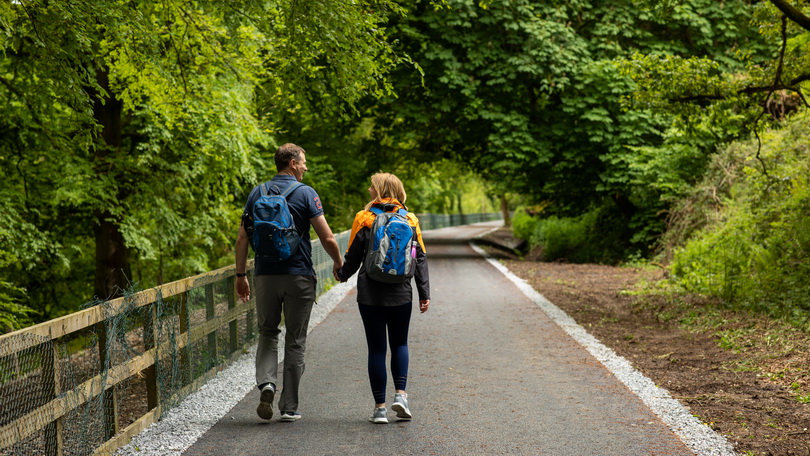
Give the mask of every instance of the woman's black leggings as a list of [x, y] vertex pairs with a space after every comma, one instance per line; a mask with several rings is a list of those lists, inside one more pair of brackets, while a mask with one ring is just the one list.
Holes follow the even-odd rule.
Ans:
[[387, 350], [386, 345], [386, 330], [388, 337], [388, 344], [391, 348], [391, 370], [396, 390], [405, 390], [407, 381], [409, 358], [409, 352], [407, 343], [412, 303], [398, 306], [378, 306], [358, 305], [364, 325], [368, 348], [368, 373], [373, 396], [376, 404], [385, 403], [385, 397], [387, 377], [385, 364]]

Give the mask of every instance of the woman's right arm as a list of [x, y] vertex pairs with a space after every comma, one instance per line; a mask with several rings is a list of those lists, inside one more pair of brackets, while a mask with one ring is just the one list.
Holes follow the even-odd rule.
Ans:
[[417, 243], [417, 251], [415, 273], [415, 282], [420, 302], [427, 301], [429, 302], [430, 298], [429, 272], [428, 268], [427, 255], [422, 249], [421, 244]]
[[370, 230], [364, 227], [359, 230], [354, 237], [344, 257], [344, 261], [343, 265], [336, 273], [337, 279], [341, 282], [347, 281], [360, 267], [362, 263], [365, 251], [365, 248]]

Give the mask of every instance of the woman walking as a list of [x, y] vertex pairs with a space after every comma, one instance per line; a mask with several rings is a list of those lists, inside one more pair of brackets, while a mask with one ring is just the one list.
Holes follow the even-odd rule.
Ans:
[[[411, 279], [398, 283], [386, 283], [375, 280], [368, 276], [364, 259], [367, 252], [372, 226], [377, 216], [375, 212], [395, 212], [408, 209], [404, 205], [406, 195], [403, 184], [394, 174], [378, 173], [372, 176], [369, 191], [371, 199], [364, 209], [356, 214], [353, 224], [344, 264], [334, 275], [337, 280], [344, 282], [359, 270], [357, 285], [357, 301], [365, 332], [368, 348], [368, 372], [375, 408], [369, 420], [374, 423], [388, 423], [385, 399], [386, 395], [387, 372], [385, 366], [387, 346], [391, 347], [391, 372], [395, 389], [394, 401], [391, 407], [399, 420], [412, 420], [412, 414], [409, 408], [406, 390], [409, 356], [407, 341], [413, 301]], [[414, 214], [407, 212], [407, 220], [414, 233], [413, 251], [415, 255], [415, 268], [414, 275], [421, 312], [427, 312], [430, 303], [427, 259], [418, 220]]]

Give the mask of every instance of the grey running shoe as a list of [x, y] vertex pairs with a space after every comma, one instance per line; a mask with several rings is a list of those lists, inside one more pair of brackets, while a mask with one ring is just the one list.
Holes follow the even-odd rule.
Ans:
[[285, 422], [293, 422], [298, 420], [302, 417], [300, 413], [296, 411], [286, 411], [281, 413], [280, 421]]
[[375, 408], [372, 415], [369, 419], [372, 423], [385, 424], [389, 423], [387, 416], [387, 411], [385, 407], [378, 407], [380, 408]]
[[396, 393], [395, 396], [394, 401], [391, 407], [394, 412], [395, 410], [398, 420], [412, 420], [412, 415], [408, 406], [407, 393]]
[[260, 402], [257, 408], [257, 413], [259, 417], [263, 419], [268, 420], [272, 419], [273, 415], [273, 404], [275, 392], [275, 389], [272, 384], [267, 384], [261, 391]]

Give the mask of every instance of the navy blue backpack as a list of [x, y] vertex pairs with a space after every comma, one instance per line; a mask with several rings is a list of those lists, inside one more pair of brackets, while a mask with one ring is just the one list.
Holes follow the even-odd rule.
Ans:
[[260, 187], [261, 196], [254, 204], [252, 209], [253, 221], [253, 232], [251, 238], [251, 244], [257, 257], [267, 261], [279, 262], [289, 259], [297, 249], [301, 236], [296, 227], [288, 206], [287, 197], [303, 184], [299, 182], [291, 184], [280, 194], [271, 194], [267, 183]]

